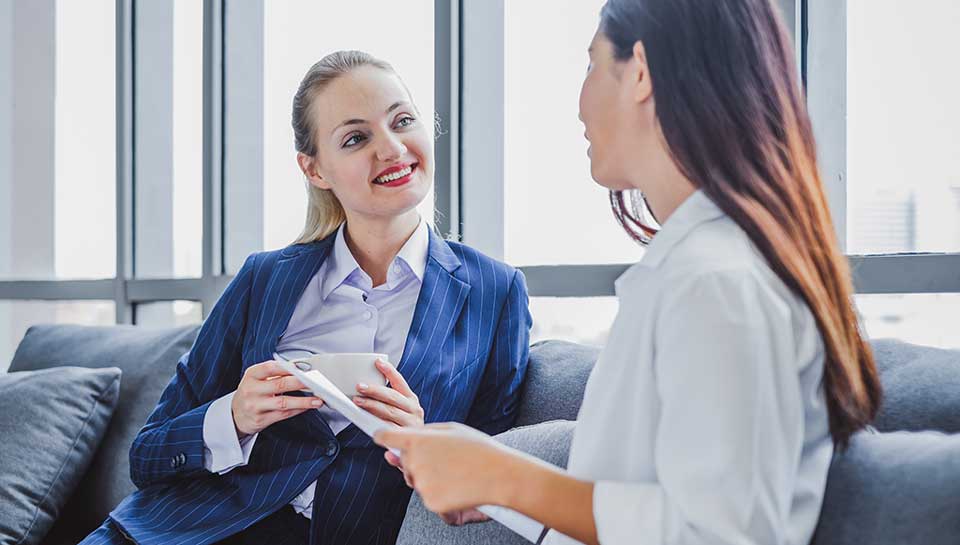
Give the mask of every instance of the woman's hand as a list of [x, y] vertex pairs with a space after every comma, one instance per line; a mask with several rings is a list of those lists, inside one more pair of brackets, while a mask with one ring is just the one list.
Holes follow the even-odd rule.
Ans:
[[308, 410], [320, 407], [323, 403], [322, 399], [316, 397], [283, 395], [288, 392], [300, 390], [306, 388], [300, 381], [284, 370], [274, 361], [267, 361], [250, 366], [246, 371], [233, 397], [231, 407], [234, 421], [239, 437], [255, 434], [276, 422], [298, 415]]
[[[441, 515], [448, 522], [470, 522], [463, 519], [476, 513], [473, 508], [483, 505], [497, 505], [512, 509], [586, 544], [599, 543], [593, 513], [594, 483], [571, 477], [561, 469], [496, 443], [488, 436], [464, 425], [445, 423], [416, 428], [393, 428], [378, 432], [374, 439], [377, 444], [396, 451], [403, 460], [407, 482], [417, 490], [427, 508]], [[388, 450], [386, 454], [388, 458], [395, 455]]]
[[[468, 510], [483, 504], [504, 505], [504, 484], [509, 485], [510, 457], [503, 447], [496, 443], [487, 435], [461, 424], [430, 424], [418, 429], [393, 429], [381, 431], [374, 439], [377, 444], [400, 452], [407, 483], [418, 491], [429, 510], [446, 515], [443, 519], [456, 522], [457, 512]], [[385, 456], [389, 461], [396, 456], [388, 450]]]
[[424, 411], [420, 405], [418, 398], [410, 388], [405, 380], [393, 365], [377, 359], [376, 366], [392, 387], [362, 384], [358, 384], [356, 388], [359, 395], [353, 398], [354, 402], [362, 408], [382, 419], [402, 427], [422, 426], [424, 422]]

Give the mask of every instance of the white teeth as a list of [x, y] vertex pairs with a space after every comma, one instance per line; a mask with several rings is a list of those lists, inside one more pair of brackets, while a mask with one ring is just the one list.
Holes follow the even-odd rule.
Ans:
[[412, 172], [412, 168], [409, 165], [402, 170], [393, 173], [376, 178], [375, 181], [377, 183], [388, 183], [395, 180], [402, 178], [408, 175]]

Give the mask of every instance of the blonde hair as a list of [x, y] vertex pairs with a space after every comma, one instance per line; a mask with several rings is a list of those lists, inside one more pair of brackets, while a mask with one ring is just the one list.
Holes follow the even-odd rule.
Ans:
[[[315, 133], [312, 118], [314, 100], [324, 88], [339, 77], [359, 67], [370, 66], [395, 72], [391, 65], [364, 52], [352, 50], [334, 52], [324, 57], [310, 68], [302, 80], [293, 100], [292, 122], [295, 138], [296, 151], [315, 158], [317, 151]], [[319, 188], [306, 181], [308, 204], [304, 229], [293, 244], [299, 244], [317, 241], [325, 238], [337, 230], [346, 218], [343, 207], [332, 191]]]

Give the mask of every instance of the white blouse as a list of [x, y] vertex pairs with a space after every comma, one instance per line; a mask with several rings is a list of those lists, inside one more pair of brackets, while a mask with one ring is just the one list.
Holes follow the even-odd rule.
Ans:
[[[588, 381], [574, 436], [568, 467], [570, 475], [595, 482], [593, 508], [600, 544], [707, 544], [808, 545], [818, 520], [833, 450], [822, 383], [824, 357], [822, 341], [809, 308], [775, 275], [742, 229], [698, 190], [670, 216], [640, 261], [615, 282], [620, 308], [607, 342]], [[553, 531], [544, 542], [556, 545], [576, 542]]]

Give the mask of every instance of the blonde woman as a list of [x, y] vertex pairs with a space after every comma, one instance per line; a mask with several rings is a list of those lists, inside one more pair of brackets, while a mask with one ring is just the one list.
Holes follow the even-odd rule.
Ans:
[[206, 320], [191, 351], [181, 358], [176, 373], [130, 451], [131, 475], [139, 490], [124, 500], [84, 543], [156, 543], [393, 544], [411, 494], [400, 471], [391, 468], [368, 437], [313, 397], [295, 395], [304, 386], [279, 368], [273, 359], [328, 352], [378, 352], [390, 357], [378, 365], [390, 387], [358, 384], [356, 402], [371, 413], [405, 428], [435, 421], [458, 421], [494, 434], [510, 427], [527, 361], [530, 320], [523, 274], [466, 246], [439, 238], [417, 212], [433, 181], [432, 117], [420, 113], [406, 87], [391, 66], [366, 54], [353, 51], [330, 54], [307, 71], [293, 102], [293, 125], [299, 165], [308, 181], [309, 210], [304, 233], [291, 247], [250, 256]]

